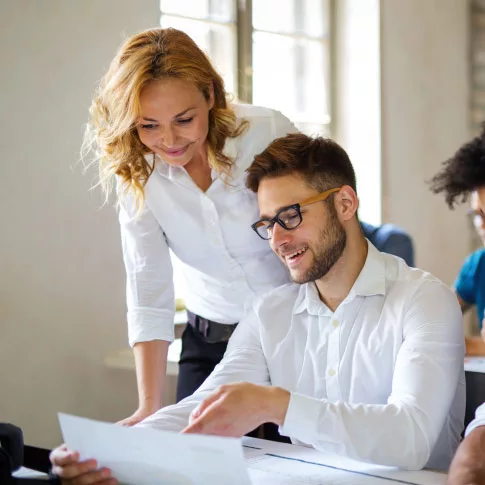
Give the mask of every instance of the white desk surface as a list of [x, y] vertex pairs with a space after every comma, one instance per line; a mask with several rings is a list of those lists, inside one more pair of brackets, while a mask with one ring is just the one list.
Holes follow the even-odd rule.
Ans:
[[485, 357], [478, 356], [474, 357], [465, 357], [465, 372], [485, 373]]
[[429, 470], [415, 471], [404, 471], [396, 468], [380, 466], [356, 461], [328, 453], [323, 453], [312, 448], [244, 437], [243, 444], [247, 466], [252, 484], [257, 485], [301, 485], [305, 484], [324, 485], [404, 485], [444, 485], [448, 476], [444, 473]]
[[[243, 438], [243, 445], [248, 471], [253, 485], [326, 485], [374, 485], [378, 483], [384, 485], [444, 485], [446, 481], [446, 474], [427, 470], [419, 471], [402, 471], [394, 468], [378, 466], [359, 462], [334, 455], [319, 452], [311, 448], [267, 441], [254, 438]], [[22, 468], [13, 475], [19, 478], [38, 478], [47, 479], [46, 475], [28, 469]]]

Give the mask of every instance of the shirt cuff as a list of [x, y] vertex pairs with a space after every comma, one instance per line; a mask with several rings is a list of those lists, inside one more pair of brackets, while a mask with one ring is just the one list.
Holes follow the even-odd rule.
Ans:
[[475, 415], [475, 419], [471, 422], [470, 423], [466, 429], [465, 434], [465, 438], [472, 431], [478, 427], [483, 426], [485, 426], [485, 403], [483, 404], [477, 408]]
[[141, 342], [157, 340], [162, 340], [170, 342], [174, 341], [174, 312], [169, 310], [162, 310], [150, 308], [138, 308], [127, 312], [129, 346], [133, 347], [136, 343]]
[[316, 438], [319, 417], [322, 410], [322, 401], [292, 392], [290, 395], [290, 399], [285, 419], [283, 425], [279, 428], [280, 434], [294, 438], [307, 444], [313, 444]]

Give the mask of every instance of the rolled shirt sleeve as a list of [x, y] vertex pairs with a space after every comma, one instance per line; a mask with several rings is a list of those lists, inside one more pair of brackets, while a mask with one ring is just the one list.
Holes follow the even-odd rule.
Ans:
[[172, 266], [168, 246], [162, 228], [146, 204], [139, 215], [131, 198], [126, 198], [120, 206], [119, 217], [124, 263], [126, 271], [126, 288], [128, 333], [130, 347], [139, 342], [158, 340], [172, 341], [174, 337], [174, 325], [175, 303]]

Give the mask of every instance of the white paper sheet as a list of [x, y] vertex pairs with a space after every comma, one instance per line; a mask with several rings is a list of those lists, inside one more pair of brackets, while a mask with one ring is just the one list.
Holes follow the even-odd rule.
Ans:
[[120, 483], [135, 485], [247, 485], [351, 485], [445, 485], [447, 475], [428, 471], [411, 472], [359, 462], [335, 455], [320, 452], [311, 448], [249, 438], [241, 440], [226, 438], [181, 434], [141, 428], [127, 428], [63, 414], [58, 414], [64, 438], [69, 447], [80, 452], [82, 459], [95, 457], [101, 466], [109, 467]]
[[253, 485], [301, 485], [305, 484], [336, 485], [444, 485], [446, 481], [446, 474], [429, 471], [404, 471], [394, 468], [362, 463], [332, 454], [323, 453], [311, 448], [267, 441], [251, 438], [243, 438], [244, 452], [248, 466], [249, 473]]
[[150, 429], [122, 427], [114, 424], [104, 423], [59, 413], [59, 420], [64, 440], [69, 447], [80, 452], [82, 459], [96, 458], [101, 466], [110, 468], [114, 477], [124, 484], [133, 485], [207, 485], [247, 485], [251, 483], [246, 469], [240, 440], [228, 438], [181, 434]]

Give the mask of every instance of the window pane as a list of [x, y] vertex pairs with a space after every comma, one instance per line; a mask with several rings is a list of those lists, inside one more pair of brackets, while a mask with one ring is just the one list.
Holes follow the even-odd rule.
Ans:
[[329, 124], [314, 123], [302, 122], [295, 123], [298, 130], [302, 132], [311, 136], [319, 136], [332, 137], [329, 129]]
[[315, 37], [327, 37], [328, 33], [329, 9], [329, 0], [255, 0], [252, 5], [253, 11], [253, 25], [256, 30], [262, 30], [283, 33], [300, 34]]
[[254, 32], [253, 37], [253, 104], [267, 106], [281, 111], [295, 122], [311, 123], [320, 125], [329, 123], [328, 86], [328, 63], [327, 54], [328, 48], [326, 42], [303, 40], [280, 35], [260, 32]]
[[160, 8], [162, 13], [178, 15], [194, 18], [210, 20], [220, 22], [231, 22], [235, 21], [235, 4], [234, 0], [160, 0]]
[[172, 27], [186, 32], [198, 45], [203, 50], [208, 54], [212, 62], [225, 81], [226, 89], [229, 93], [235, 93], [236, 71], [236, 42], [235, 29], [232, 24], [228, 25], [219, 25], [211, 24], [201, 21], [188, 19], [166, 15], [161, 15], [161, 26], [165, 28]]

